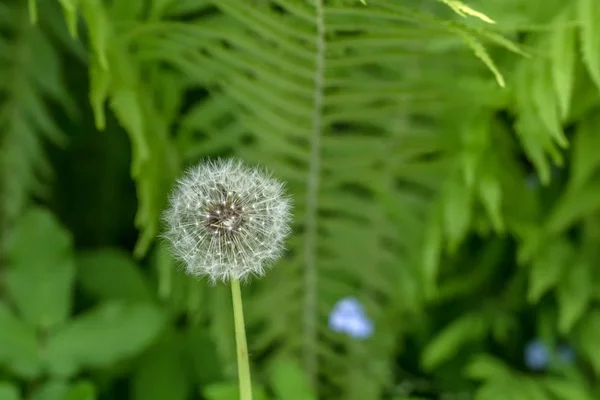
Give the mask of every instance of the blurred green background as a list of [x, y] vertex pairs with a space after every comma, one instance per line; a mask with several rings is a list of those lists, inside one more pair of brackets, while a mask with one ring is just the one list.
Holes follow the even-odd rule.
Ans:
[[469, 0], [468, 5], [452, 0], [115, 0], [1, 0], [0, 5], [0, 400], [192, 400], [237, 400], [235, 344], [229, 287], [186, 276], [160, 237], [161, 217], [169, 191], [184, 169], [206, 157], [234, 157], [267, 167], [286, 184], [294, 202], [293, 234], [286, 253], [271, 272], [242, 286], [255, 399], [288, 400], [330, 399], [547, 400], [591, 400], [600, 398], [600, 4], [597, 0]]

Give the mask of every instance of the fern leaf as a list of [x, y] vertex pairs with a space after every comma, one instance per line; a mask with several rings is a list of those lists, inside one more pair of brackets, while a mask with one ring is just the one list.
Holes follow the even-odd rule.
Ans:
[[46, 184], [53, 174], [44, 153], [44, 145], [47, 140], [58, 145], [64, 144], [65, 138], [51, 115], [50, 104], [54, 103], [67, 110], [70, 105], [69, 95], [64, 91], [61, 73], [61, 66], [57, 52], [40, 26], [31, 26], [28, 20], [26, 5], [20, 3], [0, 8], [0, 29], [11, 33], [0, 38], [0, 71], [6, 78], [0, 85], [0, 172], [0, 190], [3, 194], [0, 209], [3, 231], [17, 217], [27, 204], [31, 196], [43, 196], [47, 194]]

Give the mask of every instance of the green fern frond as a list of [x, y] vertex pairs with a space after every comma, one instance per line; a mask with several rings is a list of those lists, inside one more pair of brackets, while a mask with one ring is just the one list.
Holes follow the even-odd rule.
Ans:
[[61, 63], [56, 49], [40, 26], [32, 26], [28, 19], [27, 6], [19, 2], [0, 5], [0, 30], [8, 34], [0, 36], [0, 71], [6, 79], [0, 82], [0, 189], [2, 193], [0, 205], [0, 219], [3, 230], [18, 216], [32, 196], [43, 196], [47, 194], [46, 184], [52, 173], [45, 154], [45, 142], [49, 141], [57, 145], [64, 144], [65, 138], [55, 121], [50, 110], [52, 104], [70, 110], [71, 103], [62, 81]]

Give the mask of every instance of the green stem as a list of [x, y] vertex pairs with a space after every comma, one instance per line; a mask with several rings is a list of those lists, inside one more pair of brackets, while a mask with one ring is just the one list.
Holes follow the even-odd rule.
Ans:
[[238, 375], [240, 394], [240, 400], [252, 400], [251, 382], [247, 344], [246, 339], [241, 293], [239, 281], [235, 279], [231, 279], [231, 284], [233, 307], [235, 330], [237, 354], [238, 371]]

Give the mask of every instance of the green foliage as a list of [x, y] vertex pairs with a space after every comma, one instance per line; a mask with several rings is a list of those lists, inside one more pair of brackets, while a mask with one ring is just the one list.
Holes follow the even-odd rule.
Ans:
[[[161, 239], [160, 216], [172, 184], [185, 167], [206, 157], [233, 156], [266, 166], [285, 182], [294, 202], [294, 230], [285, 256], [267, 276], [242, 288], [256, 399], [479, 399], [588, 400], [600, 396], [599, 300], [600, 180], [600, 3], [593, 0], [433, 0], [417, 2], [384, 0], [273, 0], [31, 1], [7, 0], [0, 6], [0, 399], [238, 399], [230, 290], [184, 276]], [[359, 298], [374, 326], [373, 336], [363, 341], [331, 330], [327, 320], [336, 302], [347, 296]], [[523, 360], [528, 341], [538, 336], [548, 345], [549, 359], [540, 373], [527, 373]], [[564, 343], [575, 349], [575, 360], [565, 361], [556, 356]], [[116, 203], [85, 196], [99, 191], [119, 199]], [[73, 197], [82, 203], [72, 208], [59, 202]], [[112, 138], [123, 136], [130, 146]]]

